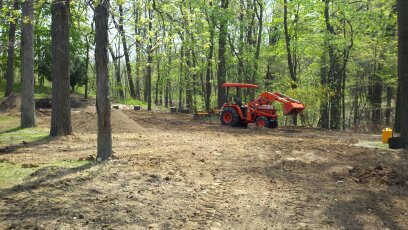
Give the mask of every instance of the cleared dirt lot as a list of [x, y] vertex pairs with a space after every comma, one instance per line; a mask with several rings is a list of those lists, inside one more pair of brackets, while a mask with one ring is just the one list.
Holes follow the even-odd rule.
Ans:
[[[141, 111], [117, 111], [113, 121], [115, 158], [105, 163], [88, 163], [75, 168], [53, 167], [38, 169], [21, 184], [0, 190], [0, 228], [83, 229], [276, 229], [408, 229], [408, 152], [396, 151], [356, 146], [357, 142], [377, 140], [378, 136], [348, 132], [335, 132], [313, 129], [284, 127], [273, 130], [255, 128], [233, 128], [221, 126], [216, 119], [194, 120], [188, 115]], [[3, 146], [0, 152], [0, 160], [16, 164], [29, 163], [35, 165], [53, 161], [85, 159], [96, 152], [96, 131], [86, 125], [95, 121], [92, 110], [73, 111], [75, 135], [58, 139], [47, 139], [11, 147]], [[41, 125], [47, 126], [49, 118], [44, 114]]]

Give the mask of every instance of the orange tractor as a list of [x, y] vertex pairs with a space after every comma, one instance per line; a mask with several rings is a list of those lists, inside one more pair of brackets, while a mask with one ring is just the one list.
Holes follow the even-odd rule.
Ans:
[[[239, 97], [239, 90], [242, 88], [258, 88], [259, 86], [253, 84], [231, 83], [224, 83], [223, 87], [227, 88], [227, 97], [230, 101], [224, 104], [220, 111], [220, 120], [223, 125], [238, 126], [246, 126], [250, 123], [255, 123], [259, 127], [278, 128], [276, 109], [273, 105], [273, 102], [277, 101], [283, 104], [283, 115], [295, 115], [303, 111], [306, 107], [302, 103], [278, 92], [273, 93], [265, 92], [259, 95], [257, 99], [249, 101], [246, 105], [242, 105], [242, 101]], [[236, 98], [228, 98], [229, 90], [232, 87], [236, 88], [237, 94]]]

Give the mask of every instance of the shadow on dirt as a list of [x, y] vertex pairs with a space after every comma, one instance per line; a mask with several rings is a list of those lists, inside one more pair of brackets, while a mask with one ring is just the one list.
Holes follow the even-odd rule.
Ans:
[[80, 172], [91, 168], [95, 164], [89, 161], [89, 163], [73, 168], [67, 168], [52, 166], [39, 169], [31, 174], [32, 179], [22, 184], [17, 185], [11, 188], [5, 189], [0, 189], [0, 199], [5, 197], [11, 195], [24, 192], [29, 192], [29, 191], [37, 188], [42, 185], [47, 183], [53, 180], [57, 180], [71, 174]]
[[[296, 211], [306, 209], [319, 210], [324, 216], [320, 218], [324, 224], [334, 228], [357, 229], [402, 229], [406, 228], [400, 222], [408, 213], [406, 209], [407, 204], [403, 204], [397, 200], [404, 200], [408, 195], [407, 186], [408, 177], [407, 166], [400, 163], [406, 161], [407, 155], [401, 152], [397, 153], [399, 161], [384, 163], [374, 163], [372, 158], [361, 166], [361, 158], [351, 162], [315, 163], [308, 163], [297, 161], [282, 161], [271, 164], [262, 164], [260, 161], [258, 166], [254, 166], [243, 169], [245, 173], [263, 178], [268, 178], [274, 188], [274, 183], [283, 184], [289, 194], [295, 193], [287, 205], [286, 210], [296, 216], [297, 220], [290, 220], [295, 224], [304, 220], [317, 218], [311, 216], [307, 217]], [[359, 171], [366, 171], [360, 174], [367, 180], [361, 180], [352, 173], [355, 169], [340, 176], [334, 174], [332, 170], [340, 165], [360, 165]], [[395, 168], [392, 173], [388, 173], [384, 170], [377, 172], [372, 171], [379, 168]], [[371, 179], [366, 173], [371, 172]], [[391, 175], [399, 175], [393, 179]], [[305, 174], [302, 172], [310, 172]]]
[[[116, 174], [105, 175], [101, 175], [103, 170], [107, 170], [104, 166], [112, 167], [112, 164], [96, 164], [91, 162], [84, 165], [74, 168], [49, 167], [40, 169], [32, 174], [33, 179], [9, 189], [0, 190], [0, 199], [5, 205], [0, 215], [0, 220], [4, 221], [7, 220], [7, 228], [12, 229], [42, 229], [41, 225], [45, 222], [48, 227], [53, 226], [57, 229], [63, 228], [65, 226], [76, 226], [73, 228], [108, 229], [116, 229], [111, 226], [126, 226], [130, 220], [141, 225], [147, 226], [148, 222], [140, 218], [139, 213], [134, 211], [141, 208], [136, 204], [128, 204], [126, 208], [118, 208], [123, 204], [118, 202], [124, 198], [115, 195], [115, 191], [111, 194], [108, 189], [104, 188], [104, 183], [109, 184]], [[99, 167], [94, 170], [88, 170], [94, 167]], [[104, 182], [95, 182], [101, 180]]]

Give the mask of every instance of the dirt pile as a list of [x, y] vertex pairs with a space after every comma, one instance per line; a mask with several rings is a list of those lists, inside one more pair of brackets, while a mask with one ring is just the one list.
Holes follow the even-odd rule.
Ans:
[[391, 167], [382, 164], [378, 164], [378, 165], [365, 168], [355, 168], [350, 170], [350, 174], [357, 183], [377, 182], [381, 184], [392, 185], [396, 185], [407, 186], [406, 182], [408, 181], [408, 176], [402, 173], [397, 171]]
[[[95, 107], [89, 106], [84, 109], [78, 112], [72, 112], [72, 124], [74, 132], [83, 133], [97, 133], [97, 116]], [[139, 125], [138, 123], [131, 119], [125, 114], [121, 111], [116, 109], [111, 109], [111, 115], [112, 133], [139, 133], [144, 131], [144, 128]]]
[[6, 98], [0, 103], [0, 112], [19, 112], [21, 108], [21, 96], [18, 94], [13, 93]]

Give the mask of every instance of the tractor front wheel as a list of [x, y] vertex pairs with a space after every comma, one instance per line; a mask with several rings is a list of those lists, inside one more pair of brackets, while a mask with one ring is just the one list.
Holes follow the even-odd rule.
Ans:
[[235, 109], [228, 107], [226, 109], [225, 107], [221, 113], [220, 120], [223, 125], [238, 126], [239, 122], [239, 117], [238, 113]]
[[266, 117], [260, 116], [262, 117], [258, 117], [256, 121], [257, 128], [258, 127], [264, 127], [268, 125], [268, 121]]

